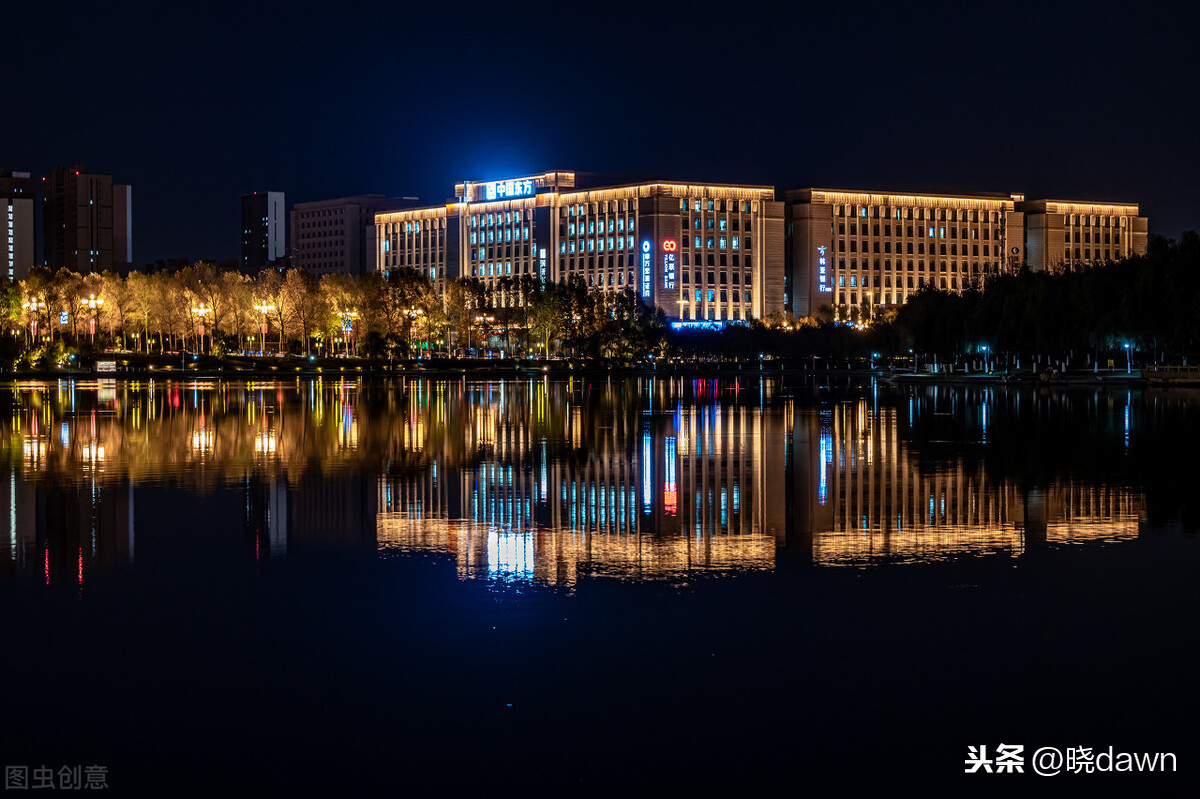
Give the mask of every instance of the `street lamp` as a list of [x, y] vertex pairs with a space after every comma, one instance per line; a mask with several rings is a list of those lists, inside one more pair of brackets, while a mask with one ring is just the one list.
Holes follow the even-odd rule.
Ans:
[[192, 312], [200, 318], [198, 329], [199, 334], [198, 349], [201, 353], [203, 350], [203, 338], [205, 334], [205, 327], [204, 323], [206, 315], [210, 313], [212, 309], [205, 306], [203, 302], [197, 307], [192, 308]]
[[36, 342], [36, 337], [38, 322], [38, 312], [45, 309], [45, 302], [41, 301], [36, 298], [32, 298], [22, 304], [22, 308], [26, 309], [32, 316], [30, 323], [31, 333], [31, 338]]
[[[276, 310], [274, 305], [265, 301], [254, 305], [254, 309], [262, 314], [262, 324], [261, 328], [262, 338], [260, 354], [265, 354], [265, 346], [268, 329], [268, 315]], [[282, 349], [282, 329], [281, 336], [280, 346]]]
[[350, 342], [353, 337], [353, 327], [358, 315], [356, 310], [351, 310], [347, 311], [337, 311], [336, 314], [341, 320], [341, 329], [344, 335], [346, 353], [349, 357], [350, 351]]
[[1127, 358], [1127, 375], [1131, 375], [1131, 357], [1130, 353], [1131, 347], [1129, 342], [1124, 343], [1124, 348], [1126, 352]]
[[89, 321], [91, 340], [94, 344], [94, 338], [96, 323], [97, 310], [99, 306], [103, 305], [103, 300], [96, 298], [94, 294], [90, 294], [88, 299], [81, 300], [81, 306], [88, 308], [91, 312], [91, 317]]
[[403, 312], [409, 319], [409, 329], [408, 327], [410, 349], [415, 332], [416, 324], [418, 318], [424, 315], [424, 310], [420, 308], [410, 307]]

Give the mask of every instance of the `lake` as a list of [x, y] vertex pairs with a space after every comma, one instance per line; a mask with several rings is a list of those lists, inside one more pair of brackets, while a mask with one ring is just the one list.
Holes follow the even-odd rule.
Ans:
[[473, 789], [525, 794], [672, 791], [835, 785], [851, 794], [874, 789], [1000, 791], [1083, 781], [1094, 790], [1173, 789], [1172, 774], [963, 774], [967, 746], [1012, 744], [1176, 753], [1182, 773], [1195, 767], [1198, 645], [1189, 621], [1200, 608], [1200, 510], [1191, 458], [1200, 435], [1200, 392], [892, 384], [870, 378], [612, 379], [563, 380], [46, 381], [1, 385], [0, 590], [4, 605], [5, 764], [29, 767], [101, 766], [112, 795], [211, 795], [219, 791], [359, 796]]

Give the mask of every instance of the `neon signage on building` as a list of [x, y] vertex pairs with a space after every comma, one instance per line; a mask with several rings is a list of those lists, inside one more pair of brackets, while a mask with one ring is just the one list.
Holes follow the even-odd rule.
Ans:
[[650, 298], [651, 294], [652, 273], [651, 264], [651, 242], [648, 240], [643, 240], [641, 248], [641, 270], [642, 274], [641, 289], [641, 294], [643, 298]]
[[818, 291], [824, 293], [832, 293], [832, 287], [829, 282], [829, 277], [827, 269], [827, 259], [825, 253], [827, 248], [824, 246], [817, 247], [819, 255], [818, 260]]
[[484, 185], [485, 200], [493, 200], [534, 195], [534, 182], [530, 179], [490, 182]]
[[677, 241], [671, 239], [663, 241], [663, 248], [664, 252], [663, 261], [663, 271], [664, 289], [675, 289], [676, 263], [676, 252], [678, 245]]

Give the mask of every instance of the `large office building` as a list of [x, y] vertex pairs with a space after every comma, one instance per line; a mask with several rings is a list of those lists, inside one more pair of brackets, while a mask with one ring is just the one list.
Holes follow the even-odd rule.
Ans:
[[114, 184], [111, 175], [84, 173], [78, 165], [55, 170], [45, 181], [43, 199], [44, 263], [52, 269], [67, 268], [79, 273], [99, 272], [127, 268], [132, 259], [131, 189], [128, 185]]
[[1062, 269], [1073, 269], [1146, 253], [1148, 234], [1148, 219], [1139, 215], [1139, 205], [1132, 203], [1105, 203], [1081, 201], [1037, 200], [1018, 203], [1017, 210], [1024, 213], [1026, 234], [1025, 262], [1031, 269], [1056, 271]]
[[577, 276], [599, 291], [629, 290], [673, 320], [720, 321], [767, 317], [784, 309], [784, 207], [771, 186], [660, 181], [618, 182], [567, 171], [550, 172], [493, 182], [463, 182], [455, 186], [455, 200], [444, 205], [376, 214], [377, 259], [380, 270], [403, 267], [421, 270], [437, 281], [470, 276], [501, 289], [501, 302], [515, 302], [515, 295], [505, 298], [502, 290], [523, 276], [551, 282]]
[[22, 280], [35, 262], [34, 227], [36, 185], [28, 172], [0, 171], [0, 268], [9, 280]]
[[241, 240], [241, 266], [244, 271], [257, 272], [283, 259], [286, 254], [286, 222], [284, 193], [267, 191], [243, 195], [241, 206], [242, 231]]
[[1024, 221], [1015, 204], [1024, 200], [1021, 194], [983, 194], [937, 195], [810, 188], [787, 193], [789, 268], [787, 279], [788, 309], [796, 316], [812, 316], [823, 306], [831, 306], [845, 316], [851, 309], [901, 304], [924, 284], [958, 292], [1021, 262], [1024, 249]]
[[934, 194], [811, 188], [787, 192], [787, 253], [786, 304], [795, 316], [810, 316], [827, 307], [840, 317], [871, 316], [884, 307], [900, 305], [924, 285], [957, 292], [981, 285], [990, 277], [1027, 265], [1030, 269], [1054, 271], [1103, 263], [1146, 252], [1147, 219], [1138, 216], [1138, 205], [1075, 201], [1027, 200], [1019, 193]]
[[376, 269], [375, 217], [377, 213], [416, 205], [416, 198], [388, 198], [377, 193], [313, 202], [296, 204], [291, 213], [291, 252], [294, 264], [315, 275], [338, 273], [359, 275]]

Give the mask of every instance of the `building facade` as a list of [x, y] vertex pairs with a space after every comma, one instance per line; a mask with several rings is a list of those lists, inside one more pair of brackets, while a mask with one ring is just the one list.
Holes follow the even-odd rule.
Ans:
[[68, 268], [81, 274], [127, 268], [132, 258], [131, 189], [128, 185], [114, 184], [111, 175], [85, 173], [77, 166], [56, 169], [44, 182], [43, 215], [44, 261], [50, 269]]
[[670, 320], [717, 322], [766, 317], [784, 310], [784, 210], [772, 187], [653, 181], [609, 185], [602, 179], [566, 171], [552, 171], [507, 181], [457, 183], [454, 201], [441, 206], [380, 213], [375, 218], [378, 266], [383, 270], [401, 267], [418, 269], [440, 283], [459, 277], [477, 278], [500, 292], [502, 303], [515, 302], [516, 292], [504, 293], [522, 277], [555, 283], [578, 275], [593, 289], [609, 291], [633, 290], [645, 304], [660, 308]]
[[1134, 203], [1102, 203], [1083, 201], [1036, 200], [1018, 203], [1017, 209], [1024, 213], [1026, 222], [1026, 262], [1031, 269], [1053, 271], [1079, 268], [1146, 253], [1148, 235], [1148, 219], [1139, 215], [1139, 206]]
[[241, 251], [241, 266], [244, 271], [257, 272], [282, 259], [286, 254], [286, 225], [284, 193], [267, 191], [243, 195], [241, 208], [242, 226]]
[[390, 199], [378, 193], [296, 204], [290, 214], [291, 230], [291, 252], [294, 264], [316, 275], [335, 273], [358, 275], [376, 270], [375, 217], [377, 213], [416, 205], [416, 198], [398, 198]]
[[788, 310], [796, 316], [812, 316], [823, 306], [831, 306], [837, 315], [846, 318], [853, 309], [870, 308], [872, 314], [882, 306], [899, 305], [924, 285], [959, 292], [1024, 261], [1024, 216], [1015, 206], [1025, 198], [1019, 194], [934, 195], [810, 188], [787, 192], [787, 234], [789, 270], [786, 283]]
[[0, 268], [9, 280], [22, 280], [35, 263], [35, 211], [36, 185], [28, 172], [0, 171]]

